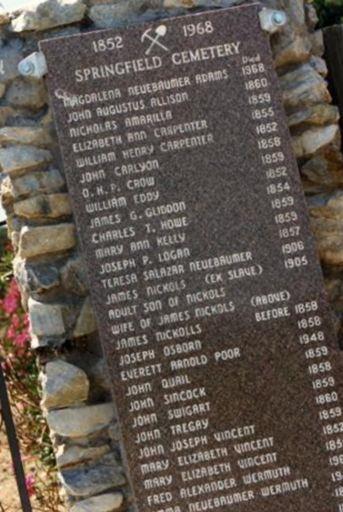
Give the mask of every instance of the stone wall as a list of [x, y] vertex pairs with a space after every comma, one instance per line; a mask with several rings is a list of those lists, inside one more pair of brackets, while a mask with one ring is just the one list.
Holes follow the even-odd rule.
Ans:
[[[32, 348], [37, 351], [41, 366], [42, 402], [54, 443], [62, 488], [72, 512], [130, 510], [130, 493], [121, 464], [118, 428], [96, 330], [96, 326], [88, 296], [86, 274], [79, 249], [44, 81], [24, 78], [19, 75], [17, 65], [22, 58], [36, 50], [40, 39], [107, 27], [117, 27], [165, 16], [184, 13], [189, 9], [216, 8], [244, 2], [231, 0], [122, 0], [40, 0], [35, 4], [9, 16], [0, 11], [1, 35], [0, 60], [0, 163], [5, 178], [2, 183], [2, 200], [8, 215], [9, 232], [16, 252], [14, 267], [31, 320], [32, 330]], [[269, 7], [285, 9], [289, 16], [289, 25], [271, 39], [284, 96], [284, 102], [300, 167], [330, 298], [337, 315], [337, 329], [341, 335], [341, 316], [343, 311], [343, 171], [337, 108], [332, 105], [325, 78], [327, 70], [323, 57], [322, 33], [316, 30], [317, 16], [310, 0], [271, 0], [261, 2]]]

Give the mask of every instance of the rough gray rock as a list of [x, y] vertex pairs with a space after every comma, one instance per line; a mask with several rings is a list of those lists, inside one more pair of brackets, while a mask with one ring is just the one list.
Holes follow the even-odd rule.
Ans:
[[72, 507], [70, 512], [114, 512], [119, 509], [120, 509], [123, 503], [123, 495], [120, 493], [107, 493], [81, 501], [76, 504]]
[[343, 227], [343, 222], [332, 219], [321, 218], [323, 219], [316, 219], [311, 222], [313, 232], [317, 241], [317, 247], [320, 259], [325, 265], [342, 266], [343, 264], [343, 250], [342, 237], [341, 235]]
[[109, 445], [107, 444], [96, 446], [85, 447], [76, 445], [70, 445], [63, 444], [58, 447], [56, 454], [56, 462], [59, 467], [69, 467], [77, 465], [91, 462], [97, 460], [106, 454], [110, 452], [111, 449]]
[[325, 287], [329, 297], [331, 303], [333, 303], [335, 311], [338, 312], [343, 313], [343, 289], [342, 276], [340, 272], [331, 276], [325, 277]]
[[52, 144], [52, 139], [47, 129], [39, 127], [5, 127], [0, 129], [0, 143], [5, 145], [8, 144], [17, 144], [32, 145], [40, 147], [46, 147]]
[[321, 126], [326, 124], [330, 124], [337, 123], [339, 119], [339, 111], [337, 107], [332, 105], [326, 104], [317, 104], [295, 113], [288, 117], [288, 124], [291, 129], [302, 124], [311, 125], [317, 125]]
[[96, 405], [70, 409], [63, 409], [54, 411], [50, 411], [47, 415], [47, 420], [52, 434], [56, 434], [63, 437], [74, 438], [88, 436], [105, 428], [108, 428], [114, 417], [114, 408], [112, 403], [108, 403], [104, 404]]
[[[50, 296], [49, 298], [52, 302], [46, 302], [46, 297], [31, 295], [30, 300], [34, 301], [40, 305], [40, 311], [41, 316], [39, 324], [32, 325], [33, 343], [33, 347], [42, 346], [56, 346], [61, 345], [70, 334], [75, 324], [80, 307], [73, 301], [71, 297], [64, 296], [62, 300], [59, 296]], [[62, 324], [63, 322], [63, 331], [56, 328], [54, 332], [50, 325], [53, 320], [54, 318], [54, 327], [57, 320]], [[44, 314], [47, 318], [46, 320], [47, 328], [44, 325]]]
[[61, 271], [61, 281], [65, 289], [74, 294], [81, 296], [85, 296], [87, 293], [88, 287], [86, 271], [84, 262], [82, 258], [78, 256], [74, 258], [69, 259]]
[[20, 217], [30, 219], [36, 219], [49, 218], [53, 219], [61, 217], [66, 217], [71, 215], [71, 206], [68, 194], [64, 193], [57, 193], [59, 194], [39, 195], [35, 196], [19, 201], [14, 204], [14, 213]]
[[328, 74], [328, 68], [325, 60], [322, 58], [318, 56], [312, 56], [310, 60], [310, 64], [317, 72], [318, 73], [325, 78]]
[[162, 12], [161, 9], [161, 0], [123, 0], [115, 2], [93, 0], [89, 0], [92, 6], [89, 12], [89, 16], [97, 28], [102, 28], [119, 27], [144, 22], [158, 18]]
[[30, 316], [31, 332], [36, 336], [63, 336], [65, 333], [65, 328], [61, 305], [57, 304], [47, 304], [37, 301], [32, 298], [30, 298], [28, 302], [28, 307]]
[[10, 44], [0, 47], [0, 61], [1, 65], [0, 82], [6, 84], [19, 76], [18, 65], [23, 56], [21, 45], [19, 44], [15, 46]]
[[306, 3], [304, 7], [305, 11], [305, 19], [308, 27], [312, 30], [314, 30], [317, 25], [319, 21], [319, 18], [316, 9], [313, 5], [313, 4]]
[[310, 38], [302, 34], [298, 34], [291, 30], [287, 36], [283, 32], [278, 38], [278, 43], [274, 47], [274, 58], [275, 66], [278, 68], [289, 65], [306, 61], [310, 57], [312, 44]]
[[94, 384], [94, 392], [98, 388], [103, 392], [109, 393], [111, 389], [111, 383], [107, 366], [107, 364], [104, 358], [99, 358], [101, 359], [96, 360], [90, 369], [90, 373], [92, 380]]
[[14, 261], [14, 270], [16, 278], [18, 281], [22, 290], [36, 298], [40, 294], [52, 290], [60, 285], [60, 280], [59, 269], [55, 263], [34, 263], [27, 260], [23, 260], [18, 257]]
[[117, 423], [112, 423], [109, 428], [108, 431], [109, 436], [111, 440], [115, 443], [116, 443], [120, 442], [121, 438], [121, 434], [120, 429], [118, 421]]
[[19, 241], [19, 256], [23, 258], [30, 258], [47, 254], [63, 252], [68, 250], [74, 247], [76, 243], [75, 232], [75, 228], [74, 224], [68, 223], [63, 223], [61, 224], [48, 226], [34, 227], [29, 227], [25, 226], [21, 229]]
[[4, 176], [0, 184], [0, 198], [2, 206], [4, 207], [12, 205], [14, 200], [14, 192], [12, 182], [9, 176]]
[[342, 162], [335, 159], [332, 161], [328, 160], [323, 154], [318, 154], [306, 162], [301, 168], [301, 172], [305, 189], [312, 193], [322, 192], [328, 189], [332, 190], [338, 187], [343, 188]]
[[40, 31], [59, 26], [73, 23], [82, 20], [86, 9], [86, 7], [81, 0], [37, 0], [24, 7], [19, 15], [12, 20], [11, 28], [15, 32], [21, 32], [35, 30]]
[[0, 126], [5, 126], [8, 121], [8, 119], [12, 117], [14, 115], [15, 111], [12, 107], [6, 106], [0, 106]]
[[243, 0], [164, 0], [163, 2], [159, 0], [124, 0], [112, 3], [107, 0], [90, 0], [91, 7], [88, 15], [97, 28], [105, 28], [118, 27], [155, 19], [161, 16], [162, 14], [167, 15], [169, 10], [172, 14], [173, 11], [180, 12], [196, 7], [226, 7], [243, 3]]
[[[307, 48], [305, 48], [304, 39], [298, 29], [298, 24], [288, 23], [284, 27], [273, 36], [273, 46], [272, 44], [273, 58], [275, 63], [275, 67], [281, 69], [285, 65], [299, 62], [304, 60], [309, 54], [311, 44], [309, 43]], [[277, 7], [285, 11], [282, 0], [278, 3]], [[275, 8], [269, 1], [269, 5], [266, 7]], [[290, 20], [290, 13], [286, 12], [289, 22]], [[310, 41], [307, 36], [307, 41]]]
[[9, 23], [10, 19], [9, 15], [6, 10], [2, 7], [0, 7], [0, 25], [3, 25]]
[[184, 8], [188, 9], [196, 7], [200, 7], [204, 6], [209, 7], [228, 7], [233, 5], [237, 5], [243, 2], [245, 0], [163, 0], [163, 7], [167, 9], [173, 9]]
[[83, 370], [62, 360], [57, 360], [47, 363], [45, 368], [45, 372], [41, 374], [41, 381], [43, 393], [41, 403], [44, 408], [49, 409], [58, 409], [67, 407], [80, 405], [87, 400], [89, 391], [89, 382], [87, 376]]
[[85, 466], [75, 469], [61, 471], [61, 479], [69, 494], [76, 497], [88, 497], [109, 490], [109, 489], [119, 487], [125, 484], [125, 478], [122, 469], [118, 464], [113, 454], [106, 454], [100, 461], [95, 464]]
[[315, 127], [305, 131], [300, 135], [293, 138], [293, 147], [295, 154], [297, 158], [302, 158], [311, 156], [315, 154], [330, 144], [335, 142], [339, 134], [339, 128], [337, 124], [320, 127]]
[[[49, 29], [45, 32], [41, 32], [41, 36], [44, 40], [46, 38], [50, 38], [65, 37], [80, 34], [81, 30], [80, 26], [74, 25], [75, 26], [71, 25], [72, 26], [66, 26], [58, 27], [53, 29]], [[87, 0], [87, 5], [89, 2], [89, 0]]]
[[92, 6], [89, 12], [89, 16], [92, 21], [97, 28], [103, 28], [120, 27], [134, 19], [134, 15], [130, 7], [130, 1], [125, 3], [117, 4], [99, 4]]
[[45, 164], [49, 163], [52, 159], [52, 154], [48, 151], [43, 149], [39, 149], [33, 146], [22, 145], [16, 145], [0, 149], [0, 164], [2, 171], [9, 174], [22, 173], [40, 167]]
[[65, 187], [65, 181], [59, 170], [53, 168], [43, 171], [33, 172], [17, 178], [12, 179], [13, 190], [16, 198], [23, 197], [32, 194], [50, 192], [51, 193], [59, 191]]
[[298, 110], [302, 107], [306, 107], [320, 103], [329, 103], [331, 99], [327, 86], [327, 84], [323, 77], [316, 72], [310, 64], [305, 64], [281, 76], [280, 80], [283, 91], [283, 100], [285, 108], [291, 111]]
[[93, 310], [89, 298], [87, 297], [84, 302], [73, 333], [73, 337], [77, 338], [94, 333], [97, 330], [97, 326]]
[[[107, 363], [103, 357], [95, 356], [95, 354], [90, 352], [85, 352], [75, 351], [71, 357], [70, 362], [83, 369], [86, 373], [91, 383], [90, 394], [90, 399], [94, 402], [103, 402], [111, 399], [111, 385]], [[97, 347], [99, 342], [95, 334], [93, 335], [91, 341], [90, 340], [91, 345]]]
[[8, 103], [17, 108], [28, 108], [33, 110], [37, 110], [43, 107], [47, 102], [47, 93], [43, 81], [31, 80], [22, 78], [18, 78], [9, 87], [6, 94], [6, 99]]
[[319, 215], [334, 219], [341, 220], [343, 221], [343, 191], [337, 191], [330, 194], [322, 194], [311, 196], [307, 198], [307, 204], [310, 211], [314, 216]]
[[342, 266], [343, 262], [343, 239], [342, 235], [343, 229], [343, 192], [339, 191], [331, 195], [322, 195], [312, 197], [309, 203], [312, 229], [317, 240], [317, 246], [320, 258], [326, 265]]
[[311, 50], [313, 55], [323, 56], [325, 50], [324, 39], [322, 30], [318, 30], [311, 34]]
[[[95, 354], [90, 352], [85, 352], [75, 351], [70, 358], [70, 362], [83, 369], [86, 373], [91, 383], [90, 394], [90, 399], [95, 402], [104, 401], [111, 395], [111, 386], [107, 364], [104, 358], [102, 357], [95, 356]], [[93, 334], [91, 344], [93, 345], [98, 343], [98, 341]]]

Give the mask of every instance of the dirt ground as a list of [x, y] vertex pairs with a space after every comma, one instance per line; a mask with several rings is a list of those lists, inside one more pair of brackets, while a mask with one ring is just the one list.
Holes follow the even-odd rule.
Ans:
[[6, 436], [2, 427], [0, 431], [0, 512], [18, 512], [21, 510], [15, 478], [12, 469], [12, 464]]
[[[21, 512], [22, 510], [18, 493], [16, 482], [12, 468], [12, 462], [4, 426], [0, 430], [0, 512]], [[34, 496], [30, 498], [31, 500], [32, 510], [38, 512], [43, 510], [41, 506]], [[53, 509], [56, 512], [67, 512], [65, 505], [61, 504], [59, 505], [55, 505]], [[30, 474], [30, 464], [26, 460], [26, 474]], [[44, 476], [40, 474], [40, 478], [43, 480]]]

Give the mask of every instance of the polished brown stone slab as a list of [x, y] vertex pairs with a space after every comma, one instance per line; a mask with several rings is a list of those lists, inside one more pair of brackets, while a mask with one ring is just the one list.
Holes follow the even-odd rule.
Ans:
[[48, 62], [48, 82], [76, 221], [89, 273], [92, 299], [113, 384], [113, 390], [119, 414], [126, 462], [139, 512], [192, 512], [236, 510], [240, 512], [336, 512], [343, 511], [343, 423], [338, 391], [342, 383], [342, 365], [309, 224], [307, 211], [282, 106], [268, 38], [260, 28], [257, 4], [245, 7], [201, 13], [121, 30], [109, 30], [44, 41], [41, 45]]

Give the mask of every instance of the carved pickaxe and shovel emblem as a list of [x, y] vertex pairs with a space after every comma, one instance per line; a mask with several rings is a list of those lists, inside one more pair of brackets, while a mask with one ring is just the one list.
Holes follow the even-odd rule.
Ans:
[[141, 40], [143, 42], [147, 40], [150, 41], [150, 45], [144, 54], [149, 55], [154, 48], [156, 46], [168, 52], [169, 50], [163, 43], [162, 45], [161, 39], [164, 38], [167, 32], [167, 26], [163, 25], [159, 25], [154, 31], [154, 33], [152, 28], [146, 30], [143, 34]]

